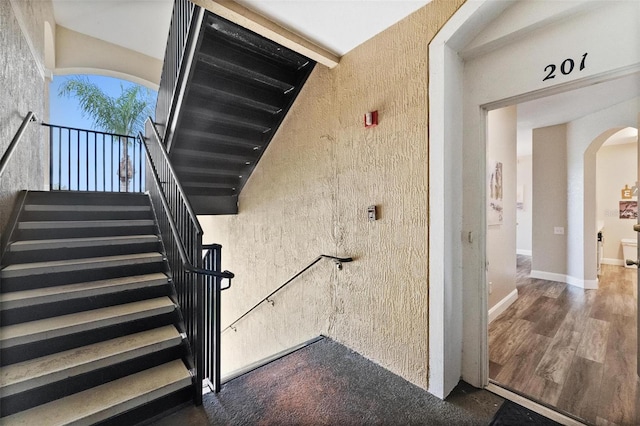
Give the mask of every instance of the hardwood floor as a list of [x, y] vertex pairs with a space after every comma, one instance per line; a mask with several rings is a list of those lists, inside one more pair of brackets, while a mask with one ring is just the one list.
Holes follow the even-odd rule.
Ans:
[[518, 300], [489, 325], [489, 374], [492, 381], [542, 403], [555, 407], [591, 425], [608, 425], [627, 426], [640, 424], [640, 380], [636, 374], [637, 352], [637, 270], [604, 264], [598, 290], [584, 290], [566, 284], [530, 278], [530, 257], [518, 256]]

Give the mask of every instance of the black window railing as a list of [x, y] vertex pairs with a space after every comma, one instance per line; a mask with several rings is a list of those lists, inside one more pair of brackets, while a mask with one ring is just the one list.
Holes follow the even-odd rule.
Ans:
[[145, 167], [143, 147], [139, 140], [132, 136], [114, 134], [105, 132], [41, 123], [49, 128], [50, 150], [50, 190], [113, 192], [144, 192], [146, 187]]

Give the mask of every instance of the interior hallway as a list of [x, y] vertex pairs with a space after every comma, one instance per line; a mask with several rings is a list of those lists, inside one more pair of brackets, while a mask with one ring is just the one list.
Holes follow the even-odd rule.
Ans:
[[566, 284], [529, 278], [531, 267], [530, 256], [518, 256], [518, 300], [489, 325], [490, 379], [499, 385], [525, 395], [544, 404], [552, 406], [589, 424], [600, 425], [638, 425], [640, 420], [640, 380], [636, 374], [637, 350], [637, 270], [619, 266], [603, 265], [599, 290], [584, 290]]

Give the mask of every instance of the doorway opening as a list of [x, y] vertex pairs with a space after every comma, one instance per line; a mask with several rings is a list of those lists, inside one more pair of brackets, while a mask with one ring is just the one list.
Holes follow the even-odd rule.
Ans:
[[[576, 144], [567, 128], [579, 126], [581, 121], [600, 122], [605, 130], [610, 123], [596, 102], [593, 112], [564, 123], [567, 117], [560, 114], [551, 122], [536, 122], [529, 117], [535, 110], [535, 105], [522, 104], [490, 111], [487, 115], [487, 221], [486, 250], [487, 262], [489, 379], [491, 383], [569, 416], [591, 424], [637, 424], [639, 392], [635, 372], [637, 340], [637, 269], [625, 268], [621, 241], [636, 241], [632, 226], [637, 218], [637, 193], [633, 196], [637, 178], [637, 128], [607, 129], [589, 145], [586, 151], [598, 153], [578, 158], [581, 163], [595, 163], [596, 176], [594, 188], [585, 188], [585, 193], [596, 192], [595, 204], [583, 207], [595, 213], [599, 238], [610, 233], [597, 289], [583, 288], [567, 272], [573, 259], [568, 256], [564, 230], [571, 218], [567, 216], [570, 160], [571, 144]], [[633, 115], [638, 104], [631, 100], [608, 107], [614, 116]], [[584, 103], [586, 93], [575, 92], [575, 102]], [[609, 94], [615, 91], [611, 85], [624, 84], [624, 80], [609, 83]], [[585, 244], [597, 246], [598, 242], [585, 240]], [[546, 126], [531, 129], [531, 124]]]
[[[490, 298], [487, 271], [487, 193], [489, 189], [486, 145], [487, 111], [561, 96], [575, 89], [601, 86], [607, 82], [633, 76], [640, 70], [640, 52], [637, 36], [637, 4], [619, 1], [602, 8], [590, 2], [565, 3], [480, 1], [465, 3], [430, 44], [430, 136], [430, 233], [429, 238], [430, 276], [430, 372], [429, 391], [437, 395], [446, 395], [459, 376], [479, 388], [489, 385], [488, 311]], [[592, 156], [587, 146], [573, 146], [567, 151], [566, 218], [572, 219], [564, 225], [566, 272], [546, 271], [532, 257], [532, 268], [537, 271], [563, 275], [561, 282], [584, 291], [598, 286], [596, 211], [586, 211], [584, 205], [595, 205], [595, 174], [595, 162], [571, 163], [569, 158]], [[571, 74], [569, 65], [565, 68], [566, 74], [547, 81], [540, 74], [549, 63], [570, 64], [587, 54], [590, 59], [596, 53], [602, 60], [597, 67], [587, 66], [578, 73]], [[586, 120], [578, 125], [567, 126], [566, 135], [588, 144], [600, 133]], [[637, 123], [638, 102], [636, 97], [632, 122], [629, 114], [616, 116], [620, 124]], [[628, 46], [628, 54], [621, 55], [618, 46]], [[560, 277], [555, 276], [537, 278], [551, 281]]]

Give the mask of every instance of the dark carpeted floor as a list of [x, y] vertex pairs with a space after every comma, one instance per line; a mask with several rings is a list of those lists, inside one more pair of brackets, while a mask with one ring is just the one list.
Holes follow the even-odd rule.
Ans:
[[205, 394], [203, 407], [190, 407], [153, 424], [157, 426], [178, 425], [443, 425], [488, 425], [503, 401], [500, 397], [483, 390], [477, 390], [462, 381], [446, 401], [442, 401], [425, 391], [330, 339], [324, 339], [287, 356], [225, 384], [219, 394]]

